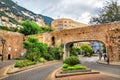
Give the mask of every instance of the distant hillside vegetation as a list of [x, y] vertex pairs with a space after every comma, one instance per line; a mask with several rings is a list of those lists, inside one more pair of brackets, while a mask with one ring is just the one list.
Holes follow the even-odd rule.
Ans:
[[4, 16], [10, 19], [8, 20], [14, 24], [19, 24], [20, 21], [28, 20], [35, 21], [35, 22], [38, 21], [43, 20], [46, 25], [50, 26], [53, 19], [49, 17], [39, 14], [36, 14], [31, 11], [28, 10], [18, 5], [16, 4], [18, 3], [16, 3], [11, 0], [0, 0], [0, 17]]

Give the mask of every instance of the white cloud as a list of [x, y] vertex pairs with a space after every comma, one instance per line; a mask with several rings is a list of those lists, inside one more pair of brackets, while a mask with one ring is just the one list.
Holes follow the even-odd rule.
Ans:
[[78, 19], [78, 21], [79, 21], [83, 23], [89, 23], [90, 17], [91, 19], [91, 14], [88, 12], [86, 12], [82, 14]]
[[30, 1], [26, 0], [14, 0], [12, 1], [17, 1], [19, 5], [20, 5], [36, 13], [43, 14], [47, 16], [49, 16], [53, 18], [70, 18], [74, 20], [76, 20], [80, 22], [88, 23], [90, 19], [91, 16], [95, 16], [96, 14], [96, 9], [99, 8], [103, 7], [104, 4], [106, 0], [28, 0]]

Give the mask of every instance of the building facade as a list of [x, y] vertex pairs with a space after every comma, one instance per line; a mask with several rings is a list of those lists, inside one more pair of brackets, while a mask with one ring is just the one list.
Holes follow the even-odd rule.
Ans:
[[67, 29], [71, 29], [83, 27], [88, 26], [86, 24], [80, 23], [73, 20], [71, 19], [64, 18], [60, 19], [57, 19], [52, 21], [51, 26], [53, 29], [53, 30], [58, 31], [64, 30]]

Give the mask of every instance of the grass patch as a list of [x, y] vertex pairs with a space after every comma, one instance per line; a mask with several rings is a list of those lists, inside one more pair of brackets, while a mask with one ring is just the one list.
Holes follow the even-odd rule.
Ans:
[[63, 64], [62, 69], [63, 71], [74, 70], [86, 70], [88, 68], [85, 66], [77, 65], [71, 66], [67, 64]]
[[32, 65], [36, 64], [36, 62], [26, 61], [22, 62], [17, 62], [15, 63], [15, 67], [23, 67]]

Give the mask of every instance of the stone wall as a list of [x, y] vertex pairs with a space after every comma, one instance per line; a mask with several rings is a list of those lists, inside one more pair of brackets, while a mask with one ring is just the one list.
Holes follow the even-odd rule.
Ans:
[[120, 62], [120, 28], [112, 30], [109, 31], [109, 36], [110, 40], [109, 44], [108, 48], [109, 46], [109, 51], [112, 53], [108, 56], [112, 57], [111, 58], [110, 57], [111, 61], [118, 61], [119, 60]]
[[[60, 31], [56, 31], [49, 33], [47, 33], [43, 34], [41, 39], [39, 40], [46, 43], [50, 46], [53, 45], [53, 42], [55, 46], [58, 46], [62, 43], [66, 43], [78, 41], [78, 42], [80, 41], [91, 40], [95, 40], [103, 42], [104, 44], [108, 44], [106, 43], [111, 41], [110, 40], [109, 36], [110, 37], [109, 35], [110, 35], [111, 34], [112, 36], [116, 35], [112, 33], [112, 30], [111, 33], [109, 34], [110, 29], [111, 30], [118, 29], [120, 28], [120, 22], [117, 22], [113, 23], [99, 25], [91, 26], [80, 28], [66, 30]], [[116, 52], [114, 48], [113, 51], [112, 51], [107, 52], [111, 55], [113, 55], [113, 53], [111, 52], [114, 52], [117, 56], [119, 52]], [[120, 61], [117, 57], [117, 60], [116, 58], [112, 58], [112, 56], [110, 56], [110, 60], [113, 61]], [[35, 36], [39, 38], [39, 36], [42, 36], [40, 35]], [[107, 42], [107, 37], [108, 37], [108, 41]], [[54, 41], [53, 39], [54, 37]], [[117, 42], [116, 44], [118, 44]]]
[[5, 41], [4, 48], [4, 59], [8, 59], [8, 55], [10, 54], [10, 58], [12, 59], [13, 58], [20, 57], [20, 55], [23, 49], [22, 47], [23, 45], [22, 46], [24, 35], [16, 32], [12, 32], [1, 30], [0, 31], [0, 54], [2, 54], [2, 50], [3, 46], [1, 42], [2, 37]]
[[55, 45], [60, 45], [62, 43], [67, 42], [65, 43], [70, 42], [84, 40], [99, 40], [104, 42], [105, 44], [106, 42], [106, 35], [108, 35], [108, 31], [112, 29], [115, 29], [120, 27], [120, 22], [116, 23], [114, 23], [99, 25], [92, 26], [80, 28], [67, 30], [60, 31], [56, 31], [49, 33], [45, 33], [41, 35], [34, 35], [39, 38], [41, 36], [43, 37], [39, 39], [41, 40], [40, 41], [47, 43], [48, 45], [52, 45], [52, 37], [56, 38], [55, 39]]

